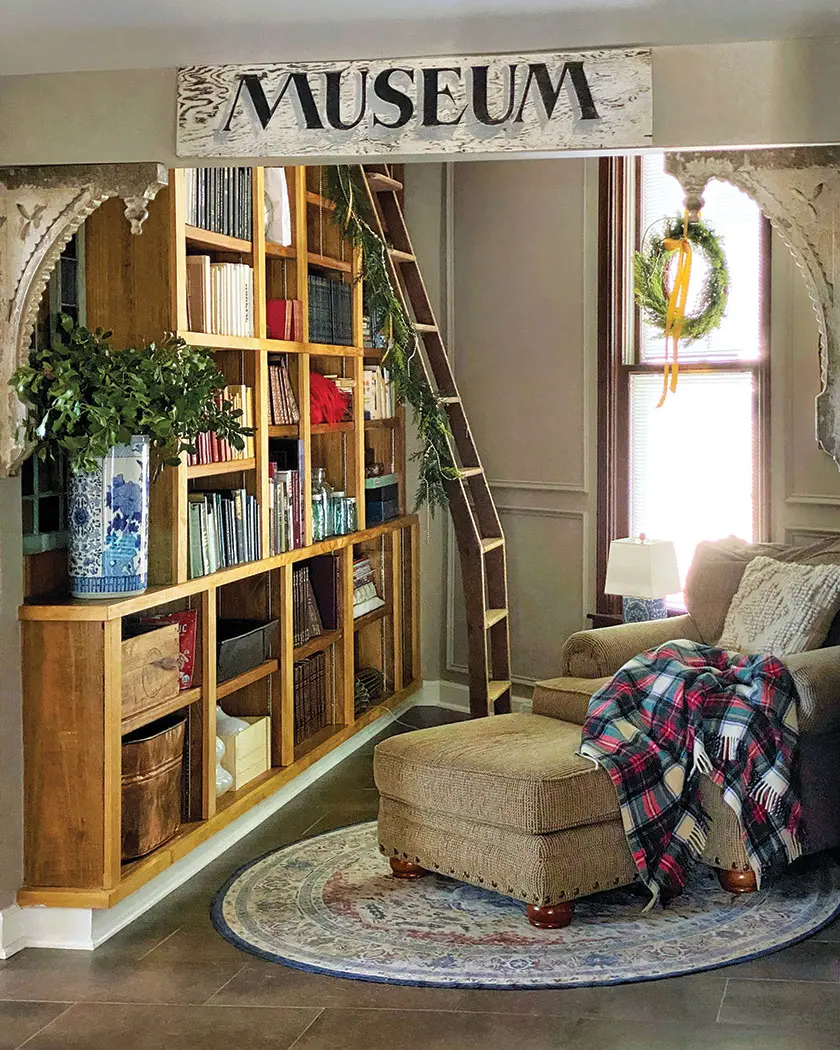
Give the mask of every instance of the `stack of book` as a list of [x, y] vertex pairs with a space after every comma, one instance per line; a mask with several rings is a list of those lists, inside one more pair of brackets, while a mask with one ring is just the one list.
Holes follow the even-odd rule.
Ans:
[[271, 425], [293, 425], [298, 423], [300, 418], [298, 406], [290, 379], [286, 358], [270, 358], [268, 369], [269, 379], [269, 412]]
[[308, 565], [304, 564], [293, 567], [292, 603], [293, 607], [293, 634], [295, 647], [303, 645], [324, 633], [323, 625], [311, 581]]
[[384, 599], [379, 595], [373, 571], [367, 558], [363, 557], [354, 560], [353, 567], [353, 609], [355, 619], [385, 605]]
[[231, 168], [189, 168], [184, 170], [185, 196], [185, 222], [192, 226], [248, 241], [252, 240], [252, 220], [253, 206], [251, 169], [243, 167]]
[[387, 369], [377, 365], [364, 365], [364, 419], [373, 420], [389, 419], [393, 417], [395, 408], [392, 387]]
[[[251, 459], [255, 454], [254, 435], [244, 437], [245, 445], [242, 450], [235, 449], [225, 440], [220, 438], [214, 433], [202, 433], [196, 437], [196, 453], [188, 455], [188, 465], [193, 466], [240, 460]], [[227, 387], [217, 395], [217, 402], [224, 400], [231, 402], [241, 413], [240, 422], [243, 427], [254, 428], [253, 390], [243, 385], [236, 385]]]
[[294, 739], [296, 745], [307, 739], [330, 724], [330, 710], [327, 671], [327, 655], [321, 652], [295, 663], [293, 671], [294, 719]]
[[363, 347], [373, 349], [384, 349], [387, 345], [387, 339], [385, 335], [381, 330], [381, 326], [370, 310], [366, 306], [363, 318]]
[[187, 255], [187, 318], [190, 331], [211, 334], [253, 337], [254, 331], [254, 317], [253, 302], [254, 296], [252, 267], [243, 263], [224, 263], [212, 262], [209, 255]]
[[338, 280], [325, 278], [311, 274], [308, 281], [309, 293], [309, 338], [310, 342], [338, 345], [352, 345], [352, 309], [350, 285]]
[[303, 341], [303, 326], [302, 303], [299, 299], [268, 299], [266, 306], [268, 338], [282, 340]]
[[304, 471], [304, 442], [292, 439], [270, 439], [269, 444], [269, 463], [268, 467], [270, 487], [269, 522], [270, 543], [275, 554], [302, 547], [304, 543], [304, 507], [301, 481]]
[[189, 493], [189, 573], [191, 578], [205, 575], [223, 568], [260, 559], [260, 513], [256, 498], [248, 494], [244, 488], [230, 491], [194, 492]]

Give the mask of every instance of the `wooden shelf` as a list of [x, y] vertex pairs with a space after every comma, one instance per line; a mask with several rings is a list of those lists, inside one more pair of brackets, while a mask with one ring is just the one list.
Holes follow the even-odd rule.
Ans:
[[276, 672], [279, 668], [279, 660], [270, 658], [258, 666], [217, 684], [216, 693], [216, 699], [220, 700]]
[[249, 458], [208, 464], [200, 464], [187, 467], [187, 476], [190, 480], [232, 473], [255, 470], [256, 462], [254, 458]]
[[412, 514], [342, 536], [335, 536], [323, 541], [258, 560], [219, 570], [215, 573], [173, 584], [150, 587], [141, 595], [95, 602], [62, 596], [45, 596], [25, 603], [17, 610], [21, 621], [110, 621], [160, 606], [289, 564], [370, 540], [392, 531], [408, 527], [419, 528], [419, 517]]
[[240, 254], [251, 254], [253, 250], [252, 242], [196, 227], [185, 225], [185, 237], [187, 245], [191, 247], [200, 247], [213, 251], [230, 252]]
[[325, 755], [401, 703], [419, 689], [421, 682], [417, 679], [398, 692], [372, 707], [349, 725], [328, 727], [331, 732], [322, 739], [317, 735], [300, 745], [291, 764], [281, 768], [271, 769], [235, 793], [226, 793], [217, 800], [215, 814], [207, 820], [184, 823], [174, 837], [147, 857], [122, 865], [118, 884], [111, 889], [82, 889], [71, 887], [25, 887], [18, 892], [17, 901], [20, 906], [45, 906], [91, 908], [107, 908], [112, 907], [172, 864], [186, 856], [190, 851], [285, 785]]
[[365, 420], [365, 427], [373, 429], [398, 429], [402, 423], [398, 417], [392, 417], [390, 418], [371, 420]]
[[192, 346], [205, 347], [210, 349], [233, 350], [261, 350], [266, 341], [253, 337], [249, 337], [225, 335], [186, 331], [176, 333], [187, 343]]
[[346, 273], [352, 273], [352, 262], [312, 252], [308, 252], [307, 257], [309, 264], [314, 266]]
[[156, 720], [190, 705], [200, 700], [202, 696], [202, 691], [200, 687], [195, 687], [184, 690], [141, 713], [123, 718], [120, 727], [121, 735], [124, 735], [151, 723]]
[[360, 630], [374, 623], [384, 619], [389, 615], [389, 608], [387, 602], [386, 604], [358, 617], [354, 621], [354, 631]]
[[295, 760], [299, 761], [331, 741], [342, 734], [345, 726], [332, 724], [323, 728], [295, 746]]
[[295, 245], [284, 245], [274, 242], [265, 241], [265, 255], [271, 257], [279, 257], [291, 259], [295, 259], [297, 255], [297, 251]]
[[313, 638], [308, 642], [295, 648], [293, 658], [295, 662], [310, 656], [316, 653], [324, 651], [342, 639], [342, 630], [334, 630], [320, 635]]
[[[140, 595], [91, 602], [44, 594], [20, 608], [23, 658], [25, 776], [26, 874], [21, 903], [69, 907], [111, 908], [411, 694], [419, 685], [419, 519], [413, 514], [365, 528], [364, 469], [366, 443], [400, 479], [400, 495], [406, 492], [404, 418], [363, 423], [363, 359], [382, 355], [362, 346], [364, 321], [361, 257], [334, 222], [314, 172], [302, 166], [287, 166], [294, 245], [264, 242], [264, 169], [251, 168], [254, 214], [251, 240], [237, 239], [185, 225], [184, 171], [175, 169], [146, 221], [142, 238], [130, 236], [118, 199], [96, 210], [86, 226], [89, 325], [111, 328], [118, 345], [130, 345], [154, 332], [174, 331], [192, 346], [209, 348], [227, 383], [252, 389], [254, 439], [247, 458], [169, 469], [151, 489], [150, 577], [156, 583]], [[358, 531], [189, 579], [190, 489], [246, 487], [260, 504], [260, 549], [268, 550], [271, 437], [300, 440], [304, 454], [302, 485], [305, 530], [311, 534], [311, 463], [321, 463], [338, 486], [357, 498]], [[121, 865], [121, 735], [161, 716], [188, 707], [191, 715], [185, 748], [189, 759], [185, 822], [173, 838], [146, 857]], [[122, 720], [122, 618], [165, 608], [197, 611], [196, 687], [165, 700], [143, 715]], [[253, 266], [253, 337], [191, 332], [187, 319], [186, 254], [199, 252]], [[281, 296], [301, 300], [305, 329], [310, 273], [343, 278], [350, 298], [353, 346], [266, 338], [266, 300]], [[271, 693], [271, 768], [237, 792], [215, 797], [215, 707], [220, 700], [231, 715], [264, 716]], [[294, 567], [319, 555], [335, 555], [339, 578], [337, 627], [296, 648], [293, 643]], [[294, 661], [328, 649], [335, 669], [331, 712], [336, 724], [294, 748]], [[226, 682], [217, 682], [218, 618], [278, 619], [276, 656]], [[351, 422], [311, 425], [308, 380], [311, 369], [342, 373], [355, 380]], [[366, 543], [386, 583], [390, 605], [352, 623], [353, 548]], [[269, 359], [284, 354], [302, 415], [299, 424], [271, 426]], [[354, 718], [354, 665], [361, 658], [394, 685], [395, 696]], [[385, 630], [356, 631], [388, 614]], [[54, 762], [56, 741], [64, 741], [61, 763]]]
[[312, 424], [310, 428], [310, 432], [315, 435], [321, 435], [333, 433], [350, 433], [355, 429], [355, 425], [353, 421], [346, 421], [341, 423], [329, 424]]

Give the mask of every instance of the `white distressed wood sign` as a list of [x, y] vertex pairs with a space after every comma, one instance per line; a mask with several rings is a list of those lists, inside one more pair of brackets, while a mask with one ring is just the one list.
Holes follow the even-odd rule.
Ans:
[[316, 62], [247, 66], [191, 66], [179, 70], [177, 150], [181, 157], [277, 157], [451, 154], [639, 147], [650, 144], [652, 131], [651, 55], [649, 49], [605, 49], [588, 51], [375, 61]]

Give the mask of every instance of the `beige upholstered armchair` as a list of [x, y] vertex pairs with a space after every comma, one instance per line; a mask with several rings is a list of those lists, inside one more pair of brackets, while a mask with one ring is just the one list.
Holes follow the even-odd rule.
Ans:
[[[726, 614], [749, 560], [760, 555], [805, 564], [840, 564], [840, 540], [831, 539], [805, 547], [745, 543], [732, 539], [699, 544], [687, 581], [685, 595], [687, 614], [665, 619], [583, 631], [572, 635], [561, 650], [561, 677], [537, 684], [532, 711], [582, 725], [591, 695], [627, 661], [642, 652], [670, 640], [685, 638], [713, 645], [720, 639]], [[840, 618], [838, 614], [822, 648], [785, 658], [799, 696], [800, 770], [804, 825], [804, 850], [809, 853], [840, 845], [840, 643]], [[730, 868], [741, 859], [731, 855], [736, 829], [724, 826], [733, 822], [716, 789], [709, 781], [705, 800], [724, 821], [716, 820], [705, 855], [707, 862]], [[726, 847], [719, 841], [724, 830]]]

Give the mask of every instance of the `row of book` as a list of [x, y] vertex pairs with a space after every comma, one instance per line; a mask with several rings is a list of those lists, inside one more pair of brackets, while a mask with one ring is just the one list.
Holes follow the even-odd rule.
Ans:
[[308, 280], [309, 300], [309, 338], [310, 342], [338, 345], [353, 345], [352, 318], [351, 286], [340, 280], [325, 278], [311, 273]]
[[[241, 450], [233, 448], [227, 440], [220, 438], [214, 433], [201, 433], [196, 440], [196, 453], [188, 455], [188, 466], [205, 465], [221, 462], [234, 461], [253, 458], [255, 454], [255, 444], [253, 435], [245, 437], [245, 447]], [[226, 400], [232, 403], [235, 409], [240, 411], [240, 422], [243, 427], [254, 428], [253, 390], [245, 385], [233, 385], [227, 387], [217, 395], [217, 403]]]
[[184, 173], [185, 193], [185, 222], [190, 225], [229, 236], [250, 241], [252, 237], [253, 198], [251, 169], [246, 167], [215, 168], [187, 168]]
[[393, 417], [395, 409], [392, 387], [387, 369], [377, 365], [365, 365], [363, 379], [364, 411], [365, 419], [372, 420], [388, 419]]
[[294, 739], [296, 745], [307, 739], [330, 724], [331, 691], [328, 676], [329, 659], [326, 653], [322, 652], [296, 662], [293, 669], [294, 722]]
[[203, 492], [189, 492], [189, 578], [206, 575], [227, 567], [260, 559], [260, 510], [255, 497], [248, 494], [244, 488], [229, 491]]
[[385, 605], [385, 603], [378, 590], [374, 573], [368, 558], [363, 557], [353, 560], [353, 608], [354, 618], [357, 618]]
[[187, 317], [189, 330], [200, 333], [250, 337], [254, 335], [254, 288], [252, 267], [244, 263], [212, 262], [209, 255], [187, 255]]
[[301, 646], [324, 633], [324, 627], [310, 577], [310, 568], [307, 563], [293, 567], [292, 599], [293, 613], [293, 639], [295, 647]]
[[281, 470], [273, 463], [269, 463], [269, 541], [271, 552], [278, 554], [303, 546], [300, 481], [298, 471]]
[[269, 383], [269, 416], [271, 425], [293, 425], [299, 422], [300, 416], [298, 407], [288, 370], [288, 365], [285, 358], [274, 358], [269, 361], [268, 371]]
[[268, 299], [266, 305], [267, 333], [270, 339], [290, 340], [299, 342], [303, 341], [303, 309], [301, 299]]
[[303, 441], [295, 439], [269, 439], [268, 469], [270, 486], [269, 527], [271, 549], [276, 553], [282, 553], [287, 550], [303, 547], [305, 542], [304, 521], [304, 504], [301, 481], [304, 475], [305, 446]]

